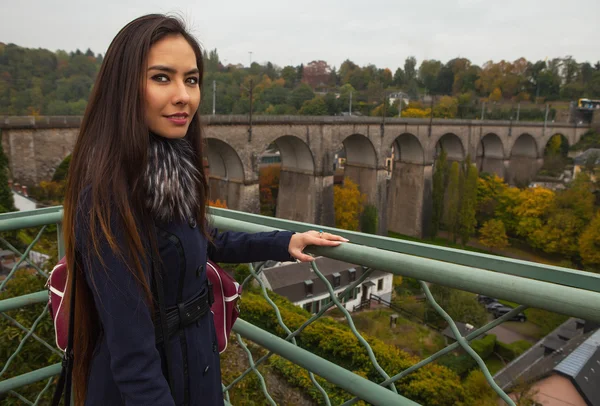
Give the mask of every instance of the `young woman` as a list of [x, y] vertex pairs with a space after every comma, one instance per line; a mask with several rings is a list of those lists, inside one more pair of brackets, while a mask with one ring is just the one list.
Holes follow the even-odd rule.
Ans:
[[[219, 405], [223, 403], [219, 361], [212, 315], [206, 308], [209, 298], [205, 266], [208, 258], [218, 262], [247, 262], [271, 259], [308, 261], [313, 259], [301, 251], [308, 245], [335, 246], [346, 240], [338, 236], [314, 232], [295, 234], [290, 232], [248, 233], [220, 232], [211, 228], [205, 214], [208, 188], [202, 168], [203, 144], [198, 109], [200, 101], [203, 69], [201, 48], [179, 20], [161, 15], [148, 15], [132, 21], [119, 32], [108, 49], [92, 92], [73, 153], [64, 208], [64, 232], [68, 262], [78, 273], [75, 298], [66, 297], [66, 304], [75, 299], [74, 362], [73, 377], [76, 405]], [[179, 313], [178, 329], [164, 342], [156, 324], [157, 314], [152, 267], [153, 251], [161, 263], [165, 307]], [[165, 351], [170, 351], [171, 369], [165, 361]], [[190, 303], [200, 310], [189, 316]]]

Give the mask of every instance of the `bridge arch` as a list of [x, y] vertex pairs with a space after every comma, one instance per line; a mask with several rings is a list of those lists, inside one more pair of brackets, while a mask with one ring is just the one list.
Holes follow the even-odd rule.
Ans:
[[224, 141], [214, 138], [206, 138], [207, 148], [206, 154], [208, 166], [210, 193], [209, 198], [214, 201], [219, 200], [227, 203], [227, 207], [233, 209], [241, 209], [243, 202], [241, 196], [245, 181], [244, 168], [241, 160], [234, 148]]
[[[317, 181], [315, 159], [313, 153], [307, 143], [295, 135], [282, 135], [273, 140], [270, 144], [264, 145], [264, 151], [274, 146], [271, 153], [279, 151], [280, 164], [266, 164], [259, 162], [259, 174], [261, 207], [267, 210], [267, 214], [296, 221], [311, 222], [318, 222], [320, 214], [317, 209], [322, 201], [323, 188]], [[278, 185], [265, 184], [266, 179], [262, 176], [269, 176], [262, 171], [275, 171], [270, 174], [278, 177]]]
[[440, 137], [435, 145], [434, 160], [438, 156], [442, 149], [443, 148], [446, 152], [448, 160], [453, 161], [463, 161], [465, 157], [465, 149], [461, 140], [456, 134], [452, 133], [446, 133]]
[[525, 133], [520, 135], [514, 143], [511, 149], [510, 157], [520, 157], [537, 158], [539, 157], [538, 146], [536, 141], [534, 137], [527, 133]]
[[361, 134], [353, 134], [343, 139], [342, 143], [346, 154], [346, 165], [352, 165], [367, 166], [375, 168], [378, 164], [377, 154], [373, 143], [365, 136]]
[[392, 143], [392, 147], [394, 151], [394, 161], [416, 164], [423, 164], [425, 161], [424, 150], [419, 140], [415, 135], [408, 133], [403, 133], [396, 138]]
[[522, 133], [516, 140], [512, 146], [510, 153], [509, 169], [507, 175], [507, 181], [511, 184], [521, 187], [527, 187], [535, 177], [542, 165], [543, 161], [540, 156], [538, 144], [533, 136], [527, 133]]
[[306, 171], [314, 173], [315, 169], [315, 160], [312, 151], [306, 143], [298, 137], [290, 135], [285, 135], [276, 139], [274, 142], [279, 150], [281, 155], [282, 168], [293, 169], [301, 171]]
[[504, 147], [500, 138], [496, 133], [487, 133], [478, 144], [477, 150], [476, 163], [480, 172], [492, 173], [504, 178], [505, 174], [504, 159], [505, 154]]
[[423, 222], [423, 206], [426, 201], [431, 200], [426, 198], [426, 183], [427, 175], [430, 171], [430, 167], [425, 165], [425, 155], [423, 146], [417, 137], [410, 133], [403, 133], [394, 139], [392, 143], [393, 157], [391, 176], [388, 187], [387, 206], [388, 230], [398, 233], [422, 238], [425, 226]]

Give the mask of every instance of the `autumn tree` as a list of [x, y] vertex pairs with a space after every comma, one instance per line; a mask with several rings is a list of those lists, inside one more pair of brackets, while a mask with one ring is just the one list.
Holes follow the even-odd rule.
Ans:
[[579, 238], [579, 253], [585, 266], [600, 273], [600, 210]]
[[476, 166], [471, 163], [470, 156], [467, 156], [465, 163], [465, 167], [462, 172], [464, 175], [464, 180], [461, 195], [462, 196], [459, 214], [459, 232], [462, 244], [466, 245], [473, 234], [474, 234], [477, 223], [476, 217], [477, 199], [478, 171]]
[[313, 61], [304, 66], [304, 69], [302, 81], [303, 83], [307, 83], [310, 87], [314, 89], [320, 86], [326, 85], [328, 82], [332, 71], [330, 67], [326, 62], [322, 60]]
[[444, 222], [449, 232], [452, 236], [454, 243], [456, 243], [458, 234], [460, 201], [460, 166], [458, 162], [454, 161], [450, 168], [448, 184], [446, 194], [446, 203], [444, 206]]
[[280, 165], [269, 165], [259, 169], [259, 184], [260, 194], [261, 214], [271, 216], [275, 216], [276, 212], [277, 199], [278, 195], [280, 173], [281, 167]]
[[223, 200], [218, 199], [214, 200], [209, 200], [208, 206], [218, 208], [223, 208], [227, 209], [228, 208], [227, 205], [226, 200]]
[[434, 238], [436, 237], [441, 225], [444, 211], [444, 199], [446, 179], [448, 174], [447, 152], [442, 148], [439, 156], [435, 162], [435, 168], [433, 176], [433, 188], [432, 192], [433, 208], [432, 222], [431, 237]]
[[335, 224], [337, 228], [355, 231], [359, 231], [359, 222], [366, 200], [366, 195], [362, 194], [359, 189], [357, 184], [352, 181], [351, 179], [346, 177], [342, 186], [334, 186], [334, 200]]
[[493, 251], [495, 249], [501, 249], [505, 248], [508, 244], [508, 240], [504, 224], [501, 220], [492, 219], [488, 221], [484, 224], [480, 230], [480, 236], [479, 240], [481, 244], [489, 248]]
[[378, 226], [378, 216], [377, 209], [374, 205], [370, 204], [365, 206], [363, 212], [361, 216], [361, 223], [360, 228], [361, 232], [371, 234], [376, 234]]
[[323, 98], [319, 96], [315, 96], [312, 100], [305, 101], [302, 106], [302, 107], [298, 113], [302, 115], [319, 116], [328, 115], [328, 108]]
[[15, 211], [14, 201], [12, 192], [8, 184], [8, 159], [4, 153], [2, 143], [2, 134], [0, 129], [0, 213], [7, 212]]

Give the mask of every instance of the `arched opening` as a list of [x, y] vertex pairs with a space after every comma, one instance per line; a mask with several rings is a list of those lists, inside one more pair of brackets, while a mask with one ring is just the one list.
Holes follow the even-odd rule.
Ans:
[[498, 136], [492, 132], [483, 137], [478, 145], [477, 151], [476, 162], [479, 172], [486, 173], [495, 174], [503, 178], [504, 176], [504, 148], [502, 142]]
[[510, 184], [520, 187], [527, 187], [535, 177], [541, 165], [538, 161], [539, 156], [537, 143], [533, 137], [526, 133], [519, 136], [515, 142], [511, 150], [510, 157], [509, 172], [507, 177]]
[[465, 156], [465, 150], [462, 143], [460, 139], [457, 135], [451, 133], [447, 133], [440, 138], [436, 144], [435, 150], [435, 154], [434, 159], [438, 157], [442, 149], [446, 152], [448, 161], [456, 161], [460, 162], [464, 160]]
[[300, 221], [313, 222], [315, 213], [314, 202], [314, 182], [315, 164], [313, 155], [307, 144], [302, 140], [294, 136], [286, 135], [276, 139], [266, 146], [264, 151], [258, 157], [260, 209], [261, 214]]
[[392, 144], [392, 153], [391, 174], [388, 186], [387, 207], [388, 230], [396, 233], [418, 237], [423, 237], [423, 206], [425, 199], [425, 171], [426, 173], [424, 150], [418, 138], [412, 134], [406, 133], [397, 137]]
[[548, 141], [544, 149], [543, 157], [544, 161], [539, 173], [540, 176], [547, 176], [557, 178], [566, 175], [565, 170], [567, 169], [567, 165], [570, 164], [568, 156], [569, 147], [569, 143], [566, 137], [561, 134], [554, 134]]
[[240, 193], [244, 183], [244, 172], [243, 165], [236, 151], [228, 144], [218, 139], [212, 138], [207, 138], [207, 144], [206, 163], [207, 167], [205, 169], [208, 174], [210, 189], [210, 194], [209, 198], [213, 204], [215, 203], [220, 206], [224, 205], [231, 209], [240, 209]]
[[[334, 155], [334, 164], [333, 162], [335, 188], [342, 188], [334, 193], [334, 216], [336, 220], [336, 226], [357, 231], [361, 229], [361, 211], [370, 205], [365, 213], [369, 213], [370, 219], [370, 227], [376, 222], [386, 202], [382, 202], [377, 197], [379, 191], [377, 178], [378, 162], [376, 151], [371, 141], [365, 136], [361, 134], [353, 134], [344, 138], [338, 151]], [[350, 201], [360, 202], [359, 207], [351, 208]]]

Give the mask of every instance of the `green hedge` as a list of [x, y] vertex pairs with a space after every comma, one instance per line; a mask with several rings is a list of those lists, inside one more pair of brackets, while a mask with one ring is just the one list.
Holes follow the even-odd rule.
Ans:
[[[451, 353], [441, 358], [439, 362], [440, 364], [445, 366], [452, 370], [462, 377], [466, 377], [469, 372], [478, 367], [477, 362], [470, 355], [463, 351], [458, 355]], [[484, 360], [488, 359], [494, 352], [497, 341], [495, 335], [491, 334], [483, 338], [474, 340], [470, 344], [471, 348]]]
[[[379, 382], [383, 380], [372, 364], [365, 349], [358, 341], [347, 326], [340, 324], [327, 316], [309, 325], [297, 338], [298, 344], [309, 351], [372, 381]], [[465, 394], [458, 375], [446, 367], [434, 364], [430, 364], [409, 375], [396, 383], [399, 392], [416, 402], [433, 406], [454, 405], [464, 401]], [[249, 292], [244, 294], [241, 306], [241, 318], [263, 329], [281, 337], [286, 336], [278, 324], [273, 310], [260, 295]], [[395, 375], [418, 362], [418, 359], [393, 346], [387, 345], [375, 338], [363, 334], [365, 339], [370, 345], [381, 367], [391, 376]], [[293, 331], [299, 327], [310, 317], [309, 313], [280, 296], [269, 291], [270, 296], [277, 305], [287, 326]], [[337, 402], [354, 396], [332, 386], [332, 396]], [[294, 383], [308, 390], [312, 386], [307, 379], [299, 379]], [[287, 369], [286, 376], [295, 374], [289, 365], [281, 366], [281, 369]], [[315, 396], [315, 401], [320, 402]]]
[[529, 341], [523, 340], [519, 340], [510, 344], [506, 344], [499, 341], [497, 341], [494, 351], [501, 357], [506, 361], [511, 361], [522, 354], [529, 349], [533, 345]]
[[490, 334], [485, 337], [481, 339], [472, 340], [471, 345], [472, 349], [484, 360], [488, 358], [493, 354], [495, 346], [497, 341], [496, 339], [496, 335]]

